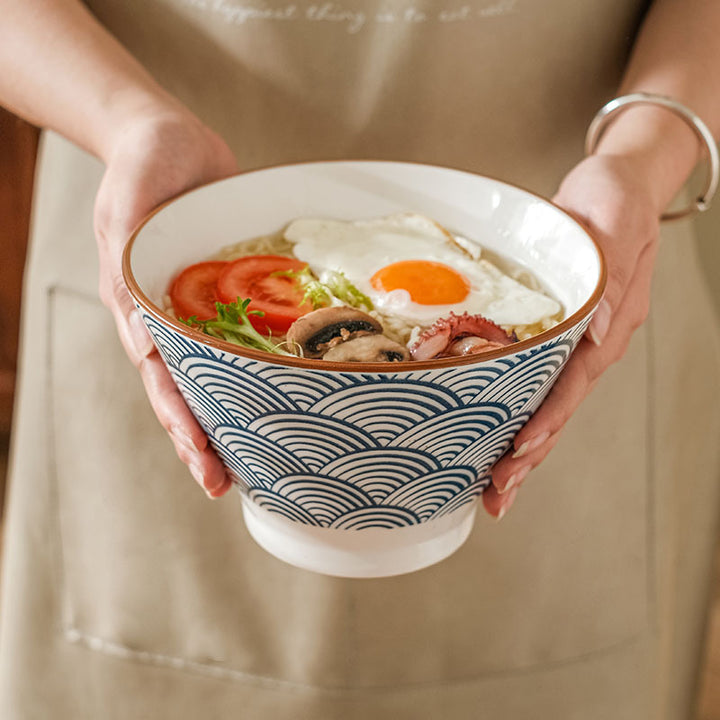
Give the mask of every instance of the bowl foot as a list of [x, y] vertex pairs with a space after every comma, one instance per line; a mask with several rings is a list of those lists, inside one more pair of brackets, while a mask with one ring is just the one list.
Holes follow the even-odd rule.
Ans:
[[466, 540], [473, 526], [477, 503], [473, 502], [443, 517], [416, 525], [391, 529], [371, 528], [359, 530], [322, 528], [291, 521], [257, 506], [243, 494], [243, 515], [248, 530], [255, 541], [264, 549], [281, 560], [298, 567], [327, 575], [358, 578], [375, 578], [404, 574], [425, 568], [446, 558], [458, 549]]

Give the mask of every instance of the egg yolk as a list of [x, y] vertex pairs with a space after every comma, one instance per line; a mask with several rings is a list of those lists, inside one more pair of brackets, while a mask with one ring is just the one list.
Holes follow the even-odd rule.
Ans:
[[407, 260], [390, 264], [377, 271], [371, 278], [371, 286], [377, 290], [388, 292], [398, 289], [404, 289], [409, 293], [413, 302], [425, 305], [441, 305], [458, 303], [466, 298], [470, 290], [470, 283], [465, 277], [450, 267], [441, 263], [422, 260]]

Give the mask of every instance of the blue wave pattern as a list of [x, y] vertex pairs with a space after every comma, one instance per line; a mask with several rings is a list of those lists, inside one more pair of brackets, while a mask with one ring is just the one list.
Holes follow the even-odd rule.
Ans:
[[458, 368], [379, 373], [349, 373], [276, 366], [223, 353], [177, 334], [146, 314], [144, 320], [177, 385], [217, 451], [250, 499], [266, 510], [290, 520], [319, 527], [355, 530], [405, 527], [441, 517], [475, 500], [490, 483], [489, 469], [508, 448], [517, 433], [545, 397], [586, 328], [586, 322], [536, 348], [496, 360]]

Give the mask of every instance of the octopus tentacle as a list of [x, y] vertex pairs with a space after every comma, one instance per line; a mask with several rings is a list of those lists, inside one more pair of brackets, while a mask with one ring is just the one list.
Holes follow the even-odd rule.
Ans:
[[[448, 317], [439, 319], [429, 328], [422, 332], [410, 348], [411, 357], [415, 360], [424, 360], [451, 355], [461, 355], [484, 352], [506, 346], [518, 340], [514, 333], [510, 335], [494, 322], [479, 314], [471, 315], [467, 312], [459, 316], [451, 312]], [[461, 343], [465, 338], [469, 339]]]

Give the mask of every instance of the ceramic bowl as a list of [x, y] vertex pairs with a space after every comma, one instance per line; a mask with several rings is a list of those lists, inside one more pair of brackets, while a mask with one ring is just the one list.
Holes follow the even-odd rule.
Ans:
[[[349, 577], [377, 577], [414, 571], [447, 557], [463, 543], [472, 529], [478, 498], [491, 481], [488, 472], [544, 398], [582, 336], [603, 291], [605, 272], [600, 250], [584, 228], [552, 203], [509, 184], [463, 171], [410, 163], [363, 161], [339, 161], [289, 165], [248, 172], [186, 193], [153, 213], [132, 236], [124, 254], [124, 276], [136, 304], [178, 388], [234, 477], [242, 496], [244, 518], [251, 535], [266, 550], [285, 561], [316, 572]], [[460, 358], [386, 364], [345, 364], [270, 355], [218, 341], [178, 322], [161, 310], [169, 281], [181, 268], [209, 257], [224, 246], [275, 231], [294, 218], [312, 216], [352, 219], [373, 218], [405, 211], [425, 214], [448, 228], [530, 269], [565, 308], [565, 319], [552, 330], [494, 352]]]

